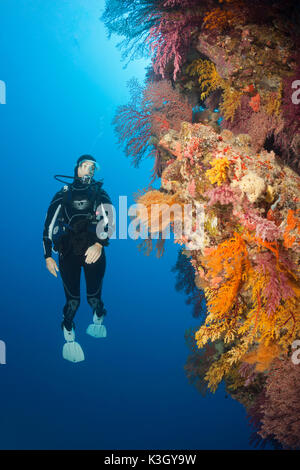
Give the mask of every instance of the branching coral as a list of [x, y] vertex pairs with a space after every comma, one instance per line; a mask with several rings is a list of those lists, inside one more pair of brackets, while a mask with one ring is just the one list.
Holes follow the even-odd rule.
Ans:
[[186, 69], [186, 72], [192, 76], [197, 76], [200, 86], [201, 93], [200, 97], [203, 101], [210, 93], [223, 85], [224, 83], [222, 79], [217, 72], [215, 65], [211, 61], [199, 59], [197, 59], [190, 64]]
[[284, 360], [276, 360], [268, 377], [266, 383], [266, 398], [262, 406], [261, 428], [258, 432], [264, 438], [269, 436], [273, 436], [287, 448], [300, 449], [300, 404], [299, 400], [300, 392], [300, 370], [299, 365], [294, 365], [289, 357]]
[[235, 116], [236, 111], [239, 107], [242, 94], [239, 90], [235, 90], [228, 82], [224, 83], [223, 81], [223, 86], [224, 90], [222, 96], [222, 102], [220, 106], [220, 109], [225, 119], [229, 120], [233, 120]]
[[202, 396], [205, 396], [208, 391], [207, 383], [204, 379], [205, 374], [212, 364], [216, 359], [219, 355], [216, 344], [212, 345], [206, 345], [206, 347], [201, 350], [197, 350], [197, 348], [195, 348], [194, 331], [191, 329], [186, 331], [185, 336], [186, 342], [191, 352], [188, 357], [186, 363], [184, 367], [185, 373], [189, 382], [195, 386]]
[[[126, 155], [131, 157], [133, 162], [134, 166], [138, 166], [140, 162], [145, 156], [159, 158], [159, 153], [156, 146], [150, 141], [153, 136], [159, 139], [170, 127], [179, 131], [181, 120], [192, 122], [192, 108], [185, 97], [180, 95], [178, 91], [174, 89], [169, 81], [165, 80], [158, 82], [149, 82], [144, 89], [134, 78], [128, 84], [131, 95], [130, 102], [126, 105], [118, 107], [113, 123], [119, 140], [119, 144], [123, 145], [125, 150]], [[160, 169], [157, 167], [157, 172], [160, 177]]]
[[226, 120], [227, 119], [232, 120], [234, 117], [236, 109], [240, 106], [240, 100], [243, 93], [240, 91], [233, 88], [228, 81], [224, 80], [219, 74], [214, 63], [210, 61], [201, 59], [197, 59], [190, 64], [190, 65], [186, 67], [186, 71], [189, 75], [197, 77], [200, 85], [200, 99], [203, 100], [209, 96], [213, 92], [218, 89], [222, 89], [222, 101], [220, 108]]
[[184, 0], [186, 1], [176, 2], [162, 1], [160, 7], [160, 11], [151, 14], [148, 21], [153, 21], [153, 24], [149, 31], [147, 42], [150, 46], [153, 56], [153, 67], [155, 72], [159, 74], [164, 78], [168, 64], [172, 62], [173, 70], [173, 79], [176, 80], [177, 75], [184, 61], [193, 37], [201, 25], [205, 7], [196, 0]]

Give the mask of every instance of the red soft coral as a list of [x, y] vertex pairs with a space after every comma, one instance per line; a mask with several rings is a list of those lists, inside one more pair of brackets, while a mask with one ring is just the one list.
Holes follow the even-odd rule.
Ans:
[[260, 108], [260, 95], [257, 93], [256, 95], [252, 97], [249, 103], [250, 107], [254, 110], [252, 111], [258, 112]]

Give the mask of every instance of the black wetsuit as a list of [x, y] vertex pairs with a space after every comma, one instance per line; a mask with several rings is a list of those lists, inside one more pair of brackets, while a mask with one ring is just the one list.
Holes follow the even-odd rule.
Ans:
[[[80, 286], [81, 266], [84, 270], [87, 290], [87, 301], [99, 318], [107, 313], [101, 298], [103, 281], [106, 265], [105, 247], [109, 244], [108, 224], [103, 224], [103, 217], [110, 214], [100, 204], [112, 204], [108, 194], [102, 188], [102, 182], [90, 185], [82, 183], [81, 179], [76, 179], [71, 185], [64, 186], [53, 198], [48, 209], [44, 226], [43, 238], [44, 254], [45, 258], [51, 257], [53, 244], [59, 258], [59, 268], [64, 288], [66, 299], [66, 303], [63, 309], [63, 320], [62, 325], [69, 331], [75, 326], [73, 320], [80, 303]], [[89, 264], [85, 263], [85, 251], [96, 242], [102, 245], [101, 257], [94, 263]], [[54, 244], [54, 230], [60, 217], [69, 227], [64, 226], [64, 232]], [[104, 229], [100, 239], [96, 232], [97, 222], [101, 222]], [[99, 212], [96, 219], [97, 208]]]

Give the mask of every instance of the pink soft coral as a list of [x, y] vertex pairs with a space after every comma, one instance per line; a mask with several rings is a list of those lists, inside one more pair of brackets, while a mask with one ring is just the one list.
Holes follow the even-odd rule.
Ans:
[[222, 185], [222, 186], [214, 188], [213, 189], [206, 192], [205, 195], [209, 200], [208, 206], [209, 205], [210, 206], [217, 203], [218, 202], [223, 205], [233, 203], [237, 201], [239, 197], [237, 194], [236, 190], [234, 190], [228, 185]]
[[189, 183], [187, 188], [190, 195], [194, 198], [196, 197], [196, 186], [195, 181], [196, 180], [192, 179], [191, 180]]
[[153, 23], [147, 41], [149, 42], [151, 49], [154, 54], [153, 65], [154, 72], [165, 78], [167, 64], [172, 61], [174, 66], [173, 79], [176, 80], [177, 73], [179, 72], [192, 39], [195, 29], [201, 26], [202, 16], [198, 11], [198, 0], [173, 1], [167, 0], [162, 3], [162, 12], [154, 13], [145, 20]]
[[273, 253], [267, 252], [262, 252], [257, 254], [255, 262], [258, 270], [269, 277], [269, 281], [264, 288], [263, 295], [266, 300], [266, 304], [267, 312], [269, 315], [274, 313], [276, 309], [279, 305], [281, 299], [286, 300], [288, 297], [295, 296], [293, 289], [289, 286], [287, 275], [284, 271], [279, 271], [277, 267], [275, 257]]
[[268, 241], [274, 241], [280, 238], [281, 232], [274, 222], [257, 216], [256, 236], [262, 239], [263, 241], [267, 240]]

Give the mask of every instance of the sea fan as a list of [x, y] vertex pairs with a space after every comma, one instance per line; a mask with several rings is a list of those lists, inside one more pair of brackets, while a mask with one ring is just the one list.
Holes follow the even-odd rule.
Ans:
[[259, 434], [264, 438], [269, 436], [273, 436], [287, 448], [299, 449], [300, 445], [300, 404], [299, 400], [300, 392], [300, 370], [299, 365], [293, 364], [292, 359], [289, 357], [282, 361], [278, 360], [274, 362], [272, 369], [268, 376], [266, 386], [266, 399], [261, 408], [263, 412], [263, 416], [261, 420], [262, 424]]

